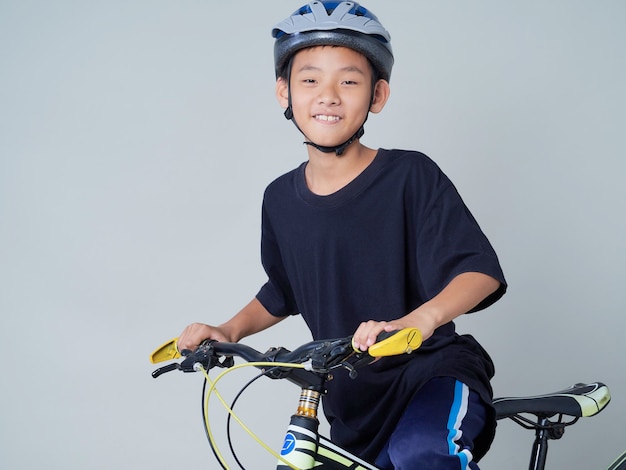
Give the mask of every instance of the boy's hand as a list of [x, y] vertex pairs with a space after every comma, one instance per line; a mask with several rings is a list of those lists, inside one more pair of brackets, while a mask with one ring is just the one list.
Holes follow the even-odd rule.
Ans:
[[178, 338], [177, 345], [179, 351], [188, 350], [194, 351], [202, 341], [209, 339], [224, 342], [231, 342], [225, 331], [221, 328], [199, 323], [192, 323], [185, 328]]
[[361, 323], [353, 335], [353, 345], [362, 351], [366, 351], [371, 346], [376, 343], [378, 335], [384, 331], [389, 332], [401, 329], [404, 327], [394, 322], [377, 321], [371, 320], [370, 321]]
[[371, 346], [376, 343], [378, 335], [384, 331], [389, 332], [406, 328], [417, 328], [420, 332], [422, 336], [422, 342], [432, 336], [437, 325], [428, 316], [416, 314], [412, 313], [402, 318], [390, 322], [380, 321], [380, 322], [372, 320], [360, 324], [353, 336], [353, 344], [362, 351], [366, 351]]
[[222, 342], [230, 342], [235, 343], [245, 337], [263, 330], [276, 324], [287, 317], [278, 317], [270, 314], [260, 302], [255, 297], [246, 306], [230, 319], [224, 323], [218, 326], [212, 326], [201, 323], [193, 323], [187, 326], [180, 335], [177, 342], [179, 352], [185, 349], [194, 351], [203, 340], [214, 340]]

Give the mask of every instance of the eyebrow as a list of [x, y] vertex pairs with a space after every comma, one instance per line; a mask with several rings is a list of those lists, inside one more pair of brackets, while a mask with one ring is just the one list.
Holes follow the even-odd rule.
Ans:
[[[362, 75], [366, 75], [365, 74], [359, 67], [350, 65], [339, 69], [340, 72], [354, 72], [358, 73]], [[305, 65], [298, 69], [298, 72], [312, 71], [321, 72], [322, 70], [321, 68], [311, 65]]]

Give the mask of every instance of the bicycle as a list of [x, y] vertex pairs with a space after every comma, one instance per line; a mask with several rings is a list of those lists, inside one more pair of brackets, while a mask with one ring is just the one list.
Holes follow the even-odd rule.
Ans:
[[[271, 348], [264, 354], [242, 343], [224, 343], [206, 340], [194, 352], [183, 351], [184, 360], [156, 369], [152, 374], [154, 378], [174, 370], [185, 372], [202, 372], [205, 376], [202, 395], [204, 427], [213, 453], [222, 468], [228, 469], [228, 465], [215, 443], [208, 417], [208, 406], [211, 395], [215, 394], [228, 412], [227, 435], [232, 455], [240, 468], [244, 469], [233, 448], [230, 438], [230, 418], [234, 418], [248, 432], [252, 433], [233, 412], [234, 405], [245, 389], [260, 377], [288, 380], [300, 387], [300, 396], [295, 414], [291, 417], [282, 449], [279, 453], [260, 443], [278, 459], [277, 470], [343, 469], [364, 470], [380, 470], [373, 465], [350, 453], [319, 433], [318, 407], [327, 381], [332, 379], [332, 375], [344, 369], [351, 377], [355, 377], [359, 369], [382, 357], [400, 354], [409, 354], [421, 345], [420, 332], [412, 327], [379, 336], [378, 340], [366, 353], [352, 347], [352, 337], [308, 342], [292, 351], [282, 348]], [[531, 454], [529, 470], [544, 470], [546, 463], [549, 440], [560, 439], [566, 428], [577, 422], [579, 418], [592, 416], [603, 410], [611, 400], [608, 387], [600, 382], [576, 385], [557, 392], [533, 396], [496, 398], [493, 402], [498, 420], [508, 418], [525, 428], [536, 431]], [[216, 385], [226, 373], [248, 365], [262, 371], [243, 387], [229, 407], [217, 391]], [[152, 363], [181, 358], [174, 339], [157, 348], [150, 357]], [[608, 470], [626, 470], [626, 451], [610, 466]], [[226, 369], [213, 380], [209, 376], [208, 371], [216, 367]], [[235, 366], [234, 357], [242, 358], [245, 362]]]

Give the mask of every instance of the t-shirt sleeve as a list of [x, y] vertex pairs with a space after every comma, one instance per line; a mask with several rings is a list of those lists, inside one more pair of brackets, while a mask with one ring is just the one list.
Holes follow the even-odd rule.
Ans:
[[263, 267], [268, 277], [267, 281], [261, 288], [256, 296], [257, 300], [273, 315], [279, 317], [297, 314], [298, 310], [294, 298], [293, 292], [288, 280], [275, 234], [272, 228], [270, 219], [267, 213], [264, 202], [262, 214], [261, 257]]
[[438, 294], [454, 277], [467, 272], [479, 272], [490, 276], [501, 282], [499, 288], [470, 311], [472, 312], [484, 309], [499, 299], [506, 292], [506, 282], [497, 256], [492, 246], [456, 190], [453, 184], [444, 178], [445, 182], [425, 214], [424, 223], [419, 229], [417, 238], [416, 261], [425, 297], [431, 298]]

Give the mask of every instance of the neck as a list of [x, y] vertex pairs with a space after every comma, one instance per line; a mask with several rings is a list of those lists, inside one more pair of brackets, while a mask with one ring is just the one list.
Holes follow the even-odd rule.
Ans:
[[329, 195], [339, 190], [348, 184], [362, 172], [374, 159], [376, 155], [376, 150], [363, 146], [358, 141], [352, 144], [340, 157], [333, 153], [324, 153], [312, 147], [308, 148], [309, 160], [305, 171], [307, 186], [312, 192], [319, 195]]

